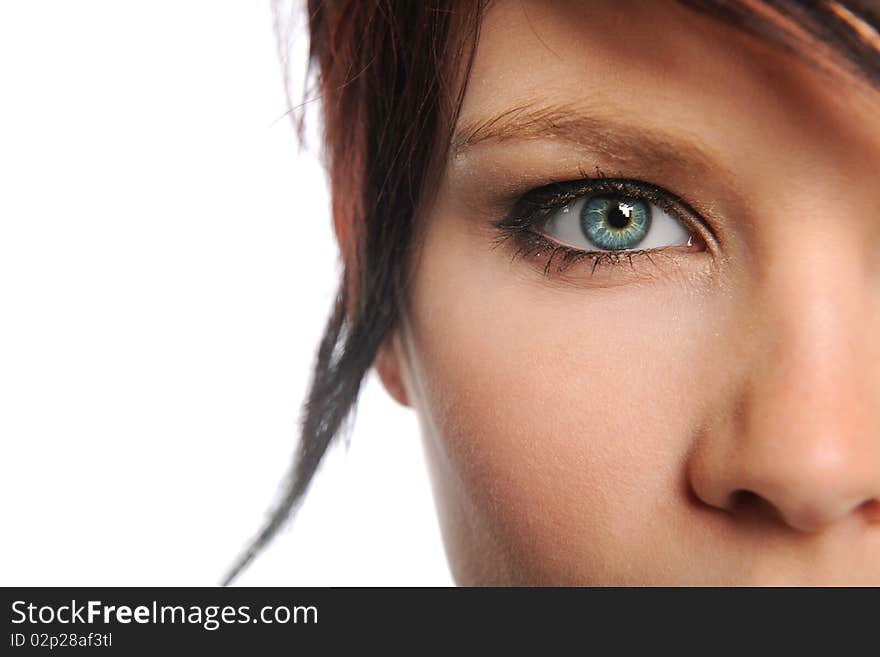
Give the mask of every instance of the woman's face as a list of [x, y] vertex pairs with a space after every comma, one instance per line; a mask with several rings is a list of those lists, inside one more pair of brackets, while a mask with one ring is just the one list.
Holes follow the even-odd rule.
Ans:
[[[390, 336], [376, 367], [392, 394], [418, 411], [450, 565], [459, 584], [880, 584], [880, 164], [880, 95], [842, 76], [826, 74], [754, 38], [671, 2], [500, 1], [487, 12], [452, 151], [436, 198], [423, 217], [410, 302], [398, 330]], [[569, 180], [568, 196], [547, 201], [532, 228], [505, 233], [494, 224], [511, 214], [518, 198], [535, 188]], [[649, 248], [654, 252], [598, 260], [576, 252]]]

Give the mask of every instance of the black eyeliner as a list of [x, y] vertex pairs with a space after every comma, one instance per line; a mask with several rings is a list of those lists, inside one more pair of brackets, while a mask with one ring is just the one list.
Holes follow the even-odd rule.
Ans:
[[520, 196], [506, 216], [491, 224], [499, 233], [494, 245], [500, 245], [512, 237], [516, 246], [512, 258], [546, 256], [543, 273], [546, 277], [553, 271], [560, 273], [581, 261], [592, 260], [591, 275], [602, 265], [614, 266], [626, 263], [633, 267], [633, 257], [647, 257], [654, 265], [653, 256], [668, 256], [663, 249], [630, 249], [587, 251], [560, 243], [534, 229], [551, 218], [552, 214], [577, 200], [604, 195], [612, 195], [646, 200], [672, 215], [687, 227], [690, 235], [689, 246], [694, 242], [696, 213], [679, 197], [655, 185], [631, 179], [618, 178], [590, 177], [582, 171], [581, 179], [552, 183], [533, 189]]

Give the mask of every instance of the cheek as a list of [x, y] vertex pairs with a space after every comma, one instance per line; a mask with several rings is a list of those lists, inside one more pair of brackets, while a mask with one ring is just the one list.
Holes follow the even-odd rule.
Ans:
[[[586, 581], [613, 567], [618, 545], [637, 546], [652, 526], [672, 526], [663, 520], [683, 506], [682, 465], [700, 414], [699, 370], [707, 363], [702, 353], [713, 330], [706, 319], [705, 291], [676, 275], [646, 283], [593, 289], [585, 279], [578, 286], [545, 280], [532, 264], [475, 246], [480, 238], [447, 234], [438, 228], [429, 234], [415, 280], [409, 314], [410, 359], [417, 406], [423, 421], [448, 551], [466, 560], [479, 557], [458, 543], [473, 543], [479, 535], [492, 536], [489, 549], [504, 553], [515, 579]], [[627, 281], [624, 271], [606, 274]]]

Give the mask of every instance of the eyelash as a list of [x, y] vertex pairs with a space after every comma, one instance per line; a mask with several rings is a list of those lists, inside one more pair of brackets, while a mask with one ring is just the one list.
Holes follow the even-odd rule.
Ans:
[[580, 179], [553, 183], [528, 191], [517, 200], [508, 215], [492, 225], [499, 232], [494, 245], [499, 246], [511, 238], [516, 246], [513, 258], [547, 255], [543, 271], [544, 276], [549, 276], [555, 262], [555, 273], [562, 273], [574, 265], [585, 260], [592, 260], [591, 276], [598, 267], [614, 267], [626, 261], [632, 267], [633, 258], [646, 258], [653, 263], [653, 256], [668, 256], [663, 249], [635, 249], [612, 251], [586, 251], [559, 243], [534, 230], [535, 226], [544, 222], [556, 211], [577, 200], [604, 194], [628, 196], [646, 200], [667, 212], [688, 228], [691, 236], [687, 246], [692, 246], [699, 237], [694, 229], [696, 213], [681, 199], [673, 194], [654, 185], [636, 180], [620, 178], [606, 178], [599, 173], [598, 177], [591, 177], [582, 170]]

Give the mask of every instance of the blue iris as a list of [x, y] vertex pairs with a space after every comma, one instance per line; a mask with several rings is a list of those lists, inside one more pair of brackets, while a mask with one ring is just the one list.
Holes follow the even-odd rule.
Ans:
[[631, 197], [605, 195], [592, 197], [586, 201], [580, 214], [580, 225], [585, 236], [599, 248], [609, 250], [619, 250], [633, 248], [645, 238], [651, 223], [651, 211], [648, 203]]

